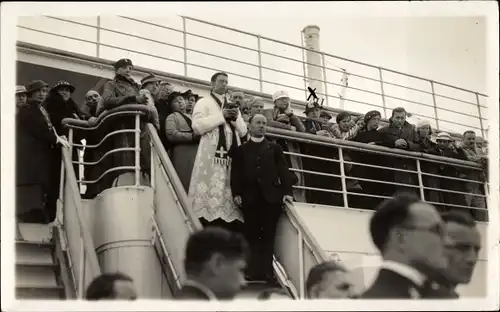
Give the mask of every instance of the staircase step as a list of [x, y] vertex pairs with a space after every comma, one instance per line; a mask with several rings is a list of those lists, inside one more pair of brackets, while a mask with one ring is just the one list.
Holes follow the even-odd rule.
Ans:
[[52, 238], [52, 229], [49, 225], [45, 224], [25, 223], [19, 223], [19, 228], [22, 235], [25, 241], [32, 242], [50, 242]]
[[17, 299], [24, 300], [63, 300], [64, 297], [63, 292], [64, 292], [63, 287], [56, 286], [58, 287], [16, 287], [16, 295]]
[[26, 288], [57, 288], [58, 286], [56, 279], [55, 269], [54, 266], [50, 266], [43, 264], [45, 265], [16, 265], [16, 286]]
[[31, 263], [40, 265], [41, 264], [53, 264], [54, 262], [52, 252], [53, 246], [51, 243], [35, 242], [25, 241], [16, 242], [16, 263], [20, 263], [27, 264]]

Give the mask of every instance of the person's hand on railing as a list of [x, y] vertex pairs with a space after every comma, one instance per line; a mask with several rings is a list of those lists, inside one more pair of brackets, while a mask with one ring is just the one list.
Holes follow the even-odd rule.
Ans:
[[144, 94], [137, 95], [136, 98], [136, 102], [139, 104], [146, 104], [147, 102], [147, 96], [143, 93]]
[[56, 139], [57, 137], [56, 142], [56, 144], [59, 144], [63, 146], [64, 147], [69, 147], [70, 145], [65, 136], [57, 136]]
[[408, 142], [407, 144], [406, 140], [402, 139], [399, 139], [395, 141], [395, 147], [398, 148], [402, 148], [404, 149], [408, 147]]
[[285, 204], [289, 203], [288, 204], [292, 205], [293, 203], [293, 197], [289, 195], [285, 195], [283, 198], [283, 203]]
[[331, 137], [330, 133], [328, 131], [324, 130], [319, 130], [321, 131], [317, 131], [316, 134], [317, 135], [328, 137]]
[[234, 201], [235, 203], [238, 207], [242, 207], [242, 200], [241, 196], [238, 195], [234, 197]]
[[96, 117], [90, 117], [87, 122], [88, 122], [89, 125], [94, 126], [97, 124], [98, 118]]

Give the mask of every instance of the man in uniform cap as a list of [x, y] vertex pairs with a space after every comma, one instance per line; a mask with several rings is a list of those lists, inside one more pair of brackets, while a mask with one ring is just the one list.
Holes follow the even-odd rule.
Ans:
[[15, 92], [16, 98], [16, 112], [19, 107], [26, 105], [27, 99], [27, 94], [25, 86], [16, 86], [16, 94]]
[[[115, 76], [113, 80], [105, 83], [103, 89], [101, 102], [98, 105], [97, 113], [98, 117], [104, 110], [109, 110], [123, 105], [132, 104], [142, 104], [147, 105], [151, 113], [153, 113], [148, 103], [148, 98], [146, 93], [140, 94], [140, 85], [135, 82], [131, 76], [133, 65], [130, 59], [121, 59], [113, 65], [115, 70]], [[99, 184], [99, 190], [96, 190], [96, 194], [105, 189], [112, 186], [129, 185], [135, 184], [135, 175], [130, 172], [125, 173], [119, 172], [114, 172], [105, 176]], [[122, 166], [137, 166], [134, 153], [130, 152], [115, 154], [112, 158], [113, 161], [108, 164], [109, 168], [100, 168], [105, 170]], [[143, 175], [141, 175], [141, 185], [148, 184], [146, 174], [149, 169], [149, 156], [146, 155], [149, 144], [145, 138], [145, 131], [141, 131], [141, 158], [140, 164]], [[129, 148], [136, 147], [134, 141], [134, 135], [129, 133], [118, 134], [112, 137], [113, 145], [122, 148]], [[134, 124], [131, 119], [124, 118], [114, 121], [113, 130], [129, 130], [134, 128]], [[145, 124], [141, 121], [141, 130], [143, 130]], [[152, 118], [150, 114], [149, 118]]]
[[138, 103], [139, 104], [146, 104], [148, 98], [144, 95], [139, 95], [140, 86], [132, 79], [131, 74], [133, 67], [133, 65], [130, 59], [121, 59], [115, 63], [114, 62], [115, 75], [114, 79], [104, 84], [102, 95], [102, 101], [98, 104], [97, 115], [99, 115], [105, 110], [111, 109], [121, 105]]

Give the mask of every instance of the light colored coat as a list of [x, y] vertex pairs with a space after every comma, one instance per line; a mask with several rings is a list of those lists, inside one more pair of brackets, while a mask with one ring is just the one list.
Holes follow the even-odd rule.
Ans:
[[[189, 200], [192, 205], [194, 213], [199, 217], [203, 217], [208, 221], [212, 221], [220, 218], [227, 222], [231, 222], [235, 220], [243, 221], [243, 217], [241, 212], [234, 203], [231, 191], [230, 182], [230, 174], [231, 164], [225, 166], [214, 163], [214, 158], [219, 138], [219, 126], [225, 124], [226, 150], [229, 150], [233, 139], [232, 131], [228, 123], [223, 116], [222, 109], [213, 98], [210, 96], [200, 100], [194, 107], [192, 119], [192, 126], [195, 133], [201, 135], [200, 142], [194, 164], [188, 195]], [[240, 138], [247, 134], [247, 127], [239, 111], [236, 121], [229, 122], [234, 126], [236, 133], [238, 147], [241, 143]], [[222, 103], [224, 99], [219, 97]]]

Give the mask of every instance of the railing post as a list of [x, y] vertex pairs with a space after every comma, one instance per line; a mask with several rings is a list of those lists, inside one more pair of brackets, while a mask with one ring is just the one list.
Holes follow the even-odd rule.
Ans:
[[135, 117], [135, 133], [134, 131], [135, 139], [135, 186], [139, 186], [140, 184], [140, 169], [141, 171], [140, 162], [140, 151], [141, 153], [140, 144], [140, 116], [138, 113]]
[[421, 164], [419, 159], [416, 159], [417, 163], [417, 169], [419, 185], [421, 200], [425, 202], [425, 195], [422, 175], [421, 168]]
[[429, 81], [431, 85], [431, 90], [433, 101], [435, 117], [436, 125], [436, 129], [439, 130], [439, 123], [437, 107], [436, 98], [435, 96], [434, 83], [433, 81]]
[[155, 190], [155, 182], [156, 168], [155, 155], [153, 150], [154, 148], [151, 138], [149, 143], [150, 147], [150, 184], [153, 190]]
[[304, 300], [305, 296], [305, 275], [304, 260], [303, 243], [303, 239], [302, 232], [298, 229], [297, 228], [298, 236], [298, 240], [299, 260], [299, 298]]
[[[80, 237], [80, 267], [79, 265], [78, 293], [79, 299], [83, 299], [85, 295], [85, 277], [86, 273], [85, 270], [86, 264], [85, 266], [86, 258], [84, 244], [83, 237]], [[79, 230], [82, 231], [82, 229]]]
[[326, 103], [328, 107], [329, 105], [328, 106], [329, 101], [328, 92], [328, 87], [326, 75], [326, 68], [325, 55], [326, 54], [322, 53], [323, 75], [324, 91], [325, 89]]
[[183, 41], [184, 59], [184, 75], [187, 76], [187, 42], [186, 25], [186, 21], [185, 17], [182, 17], [182, 23]]
[[384, 89], [384, 85], [382, 73], [382, 69], [383, 68], [379, 67], [379, 76], [381, 88], [381, 91], [382, 103], [384, 111], [383, 114], [384, 118], [387, 118], [386, 105], [385, 94]]
[[101, 23], [100, 16], [97, 16], [97, 22], [96, 45], [96, 57], [100, 57], [100, 39]]
[[340, 163], [341, 179], [342, 190], [344, 205], [345, 209], [349, 207], [348, 202], [347, 190], [346, 183], [346, 176], [345, 172], [344, 163], [343, 151], [341, 147], [339, 147], [339, 159]]
[[263, 92], [263, 84], [262, 63], [261, 44], [261, 38], [259, 34], [257, 37], [257, 43], [258, 57], [259, 75], [259, 84], [260, 92]]
[[479, 95], [476, 91], [475, 96], [476, 94], [476, 99], [478, 111], [479, 121], [480, 121], [481, 135], [484, 140], [485, 138], [485, 130], [483, 126], [483, 123], [481, 109], [479, 98]]

